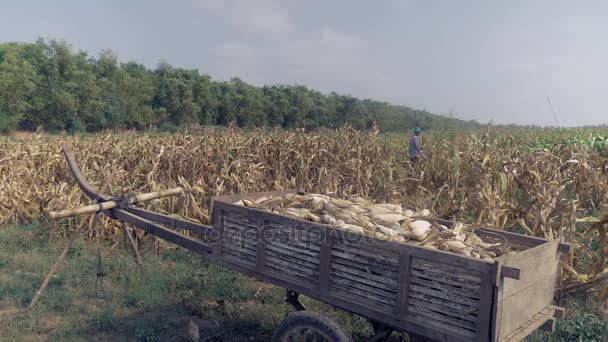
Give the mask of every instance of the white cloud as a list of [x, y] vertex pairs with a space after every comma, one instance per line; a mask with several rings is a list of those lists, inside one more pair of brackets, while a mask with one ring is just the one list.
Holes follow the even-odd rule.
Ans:
[[391, 78], [386, 74], [382, 72], [375, 71], [371, 71], [367, 73], [367, 75], [373, 83], [380, 84], [387, 84], [391, 82]]
[[347, 50], [363, 48], [366, 45], [364, 41], [356, 37], [349, 37], [344, 34], [336, 32], [330, 28], [327, 27], [323, 29], [321, 36], [321, 42], [326, 46], [335, 48], [340, 49], [347, 49]]
[[263, 33], [271, 33], [275, 34], [288, 32], [289, 28], [289, 20], [287, 14], [283, 12], [278, 8], [273, 5], [265, 4], [263, 5], [256, 5], [249, 8], [246, 12], [236, 16], [236, 22], [241, 24], [245, 28], [251, 28]]
[[228, 3], [228, 1], [224, 0], [191, 0], [191, 2], [195, 7], [199, 7], [204, 8], [208, 10], [216, 12], [220, 12], [225, 10]]
[[247, 31], [253, 30], [255, 32], [266, 34], [282, 34], [288, 32], [290, 27], [288, 14], [285, 8], [287, 2], [275, 0], [190, 0], [195, 7], [203, 8], [216, 14], [222, 16], [227, 23], [232, 26]]
[[251, 47], [246, 44], [233, 42], [227, 42], [212, 48], [212, 53], [217, 56], [224, 58], [241, 59], [250, 58], [253, 54]]
[[300, 40], [291, 42], [284, 51], [286, 63], [303, 66], [307, 65], [335, 67], [351, 67], [358, 64], [358, 56], [357, 52], [366, 47], [366, 42], [358, 37], [354, 37], [339, 33], [330, 28], [324, 28], [321, 33], [320, 37], [316, 39]]

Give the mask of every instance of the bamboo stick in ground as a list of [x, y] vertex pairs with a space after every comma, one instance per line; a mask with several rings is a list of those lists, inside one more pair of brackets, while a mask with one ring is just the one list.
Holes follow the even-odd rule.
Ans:
[[80, 230], [84, 227], [87, 220], [83, 220], [77, 228], [70, 237], [65, 246], [61, 254], [51, 270], [50, 270], [38, 291], [37, 291], [28, 308], [31, 309], [36, 303], [39, 299], [42, 293], [48, 285], [53, 275], [55, 274], [72, 245], [80, 233]]
[[122, 228], [124, 233], [128, 238], [131, 244], [136, 262], [139, 267], [142, 274], [144, 274], [143, 265], [138, 249], [137, 243], [134, 238], [133, 235], [133, 231], [127, 227], [126, 221], [125, 223], [123, 220], [122, 224]]
[[[105, 210], [109, 210], [118, 206], [120, 204], [115, 201], [108, 201], [97, 204], [88, 205], [80, 208], [49, 212], [47, 214], [48, 217], [52, 219], [56, 219], [92, 213], [94, 213]], [[156, 192], [147, 193], [134, 196], [129, 200], [129, 204], [145, 202], [151, 200], [170, 196], [177, 195], [183, 192], [183, 188], [177, 187], [178, 188], [169, 189]]]
[[[46, 288], [52, 277], [57, 271], [59, 267], [63, 261], [72, 245], [79, 235], [81, 229], [85, 226], [86, 220], [83, 220], [73, 233], [69, 238], [61, 254], [54, 265], [45, 278], [41, 286], [38, 291], [37, 291], [28, 308], [29, 309], [33, 308], [33, 307], [39, 299], [42, 293]], [[113, 170], [103, 184], [100, 191], [105, 191], [106, 187], [108, 187], [113, 174]], [[94, 220], [94, 216], [89, 219], [89, 227], [93, 224]]]

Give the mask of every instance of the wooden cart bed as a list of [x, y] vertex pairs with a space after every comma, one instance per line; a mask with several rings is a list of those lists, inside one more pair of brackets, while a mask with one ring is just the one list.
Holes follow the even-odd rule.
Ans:
[[[388, 325], [397, 330], [414, 332], [440, 341], [514, 341], [523, 333], [529, 334], [532, 327], [537, 328], [553, 318], [556, 309], [551, 306], [561, 244], [557, 240], [551, 241], [510, 233], [497, 232], [522, 251], [492, 261], [488, 261], [350, 233], [335, 227], [305, 221], [232, 204], [241, 199], [253, 200], [264, 196], [285, 194], [285, 191], [216, 197], [212, 199], [212, 217], [220, 242], [213, 246], [214, 258], [220, 259], [246, 273], [261, 279]], [[535, 324], [528, 322], [536, 316]]]

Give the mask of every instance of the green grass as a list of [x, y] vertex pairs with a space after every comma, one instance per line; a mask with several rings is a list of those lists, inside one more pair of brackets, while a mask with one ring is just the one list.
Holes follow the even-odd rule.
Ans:
[[[205, 262], [199, 257], [180, 248], [156, 255], [151, 239], [144, 241], [141, 249], [145, 273], [141, 274], [129, 252], [120, 244], [112, 250], [110, 245], [102, 244], [103, 271], [107, 274], [104, 282], [106, 293], [106, 299], [97, 299], [94, 292], [97, 255], [95, 244], [78, 239], [34, 310], [25, 310], [46, 274], [55, 261], [63, 246], [63, 234], [58, 234], [54, 242], [48, 243], [48, 230], [42, 225], [3, 226], [0, 230], [0, 341], [176, 341], [187, 340], [186, 327], [190, 319], [200, 327], [201, 341], [268, 341], [276, 324], [293, 310], [284, 302], [284, 290], [252, 279], [235, 272]], [[588, 305], [582, 298], [561, 304], [573, 308], [574, 314], [567, 319], [559, 322], [557, 332], [552, 334], [535, 334], [528, 341], [608, 341], [608, 324], [590, 313]], [[302, 303], [308, 308], [333, 315], [352, 333], [356, 341], [369, 336], [371, 332], [370, 324], [363, 318], [343, 312], [308, 298], [303, 298]]]
[[527, 339], [528, 342], [560, 342], [564, 341], [581, 342], [601, 342], [608, 341], [608, 322], [593, 314], [595, 307], [594, 299], [587, 296], [581, 295], [579, 296], [569, 297], [562, 300], [557, 304], [568, 309], [567, 314], [565, 319], [558, 320], [556, 331], [552, 333], [536, 332]]
[[[179, 248], [156, 255], [151, 240], [146, 240], [140, 245], [145, 274], [141, 274], [130, 254], [121, 244], [112, 249], [108, 243], [101, 246], [106, 299], [98, 299], [95, 294], [95, 278], [97, 259], [96, 244], [78, 239], [33, 311], [25, 309], [63, 248], [64, 239], [60, 233], [52, 243], [48, 244], [48, 229], [40, 225], [22, 225], [18, 226], [5, 226], [0, 229], [0, 341], [85, 341], [96, 340], [145, 341], [186, 340], [186, 325], [191, 320], [201, 327], [201, 341], [242, 341], [245, 336], [251, 341], [267, 341], [276, 325], [293, 309], [284, 302], [284, 290], [252, 279], [235, 272], [207, 263], [192, 253]], [[334, 313], [356, 336], [367, 336], [371, 327], [360, 318], [334, 309], [311, 299], [303, 298], [303, 304], [311, 309]]]

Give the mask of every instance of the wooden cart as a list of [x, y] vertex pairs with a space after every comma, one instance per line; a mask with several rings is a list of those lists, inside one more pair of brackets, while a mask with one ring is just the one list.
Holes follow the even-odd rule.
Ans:
[[[241, 199], [255, 199], [263, 196], [285, 194], [285, 191], [214, 197], [211, 202], [212, 227], [170, 217], [133, 206], [124, 206], [102, 211], [113, 218], [124, 221], [153, 235], [199, 254], [212, 262], [286, 289], [287, 299], [298, 311], [285, 319], [276, 330], [273, 339], [277, 341], [288, 341], [293, 337], [313, 333], [320, 340], [336, 341], [349, 340], [348, 334], [331, 319], [322, 314], [306, 312], [298, 300], [299, 293], [369, 319], [376, 333], [368, 341], [379, 341], [393, 331], [408, 332], [414, 339], [437, 341], [518, 341], [537, 329], [552, 330], [563, 310], [552, 305], [560, 255], [569, 248], [568, 244], [516, 234], [479, 228], [479, 234], [498, 234], [520, 252], [488, 261], [351, 233], [331, 226], [305, 221], [232, 204]], [[82, 190], [92, 199], [101, 202], [113, 200], [107, 195], [101, 194], [84, 179], [70, 150], [63, 147], [69, 166]], [[196, 238], [180, 234], [177, 229], [195, 233]]]

